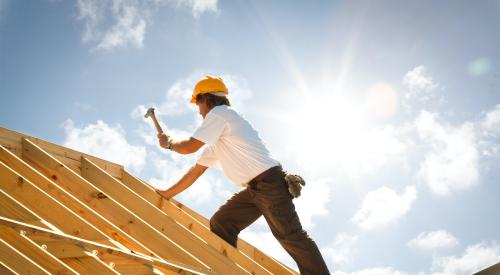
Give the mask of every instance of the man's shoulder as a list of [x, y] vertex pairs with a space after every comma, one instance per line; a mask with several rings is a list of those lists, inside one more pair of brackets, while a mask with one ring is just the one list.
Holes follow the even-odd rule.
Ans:
[[220, 117], [227, 118], [233, 115], [238, 114], [234, 109], [228, 106], [224, 105], [219, 105], [221, 106], [216, 106], [209, 112], [212, 114]]

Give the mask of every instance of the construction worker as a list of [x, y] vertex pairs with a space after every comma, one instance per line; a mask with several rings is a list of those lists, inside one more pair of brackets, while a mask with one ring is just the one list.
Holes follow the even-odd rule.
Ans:
[[302, 274], [329, 274], [328, 269], [316, 244], [302, 228], [292, 200], [297, 195], [289, 190], [289, 184], [294, 185], [285, 179], [287, 175], [283, 170], [279, 162], [272, 158], [256, 131], [249, 122], [233, 109], [227, 97], [229, 91], [221, 78], [217, 77], [206, 76], [197, 83], [192, 94], [191, 103], [196, 104], [203, 119], [202, 124], [189, 139], [180, 141], [173, 140], [171, 136], [163, 133], [158, 135], [160, 146], [181, 154], [189, 154], [195, 152], [205, 145], [204, 150], [194, 166], [175, 184], [164, 191], [156, 191], [167, 200], [180, 193], [190, 186], [210, 167], [221, 168], [229, 179], [245, 189], [233, 195], [210, 219], [210, 230], [236, 248], [239, 233], [263, 215], [275, 237], [295, 261]]

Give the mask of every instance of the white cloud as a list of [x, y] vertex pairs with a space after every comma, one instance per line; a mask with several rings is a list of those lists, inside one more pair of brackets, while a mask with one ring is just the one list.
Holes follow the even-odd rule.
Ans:
[[103, 35], [98, 31], [97, 27], [101, 22], [103, 20], [105, 8], [104, 4], [106, 3], [105, 1], [91, 0], [78, 0], [77, 5], [78, 10], [78, 14], [77, 19], [84, 21], [84, 32], [82, 38], [83, 42], [89, 42], [97, 37]]
[[[408, 147], [406, 124], [400, 127], [391, 125], [377, 126], [373, 125], [373, 111], [365, 109], [353, 99], [339, 96], [331, 96], [319, 96], [307, 101], [294, 103], [303, 108], [290, 111], [285, 120], [290, 127], [284, 127], [287, 136], [290, 140], [287, 148], [295, 157], [297, 163], [311, 171], [317, 171], [321, 173], [332, 173], [332, 167], [336, 167], [339, 173], [346, 174], [350, 177], [357, 179], [367, 175], [373, 175], [389, 164], [399, 164], [406, 159]], [[315, 142], [309, 142], [307, 147], [302, 145], [307, 139]], [[328, 162], [332, 165], [323, 165]]]
[[177, 4], [180, 6], [186, 6], [191, 8], [192, 10], [193, 15], [195, 18], [199, 18], [202, 13], [207, 12], [212, 12], [216, 14], [220, 13], [219, 12], [218, 5], [217, 7], [218, 0], [177, 0]]
[[244, 240], [253, 245], [270, 256], [297, 270], [297, 265], [272, 234], [269, 230], [265, 231], [256, 231], [247, 229], [242, 231], [239, 237]]
[[362, 228], [368, 230], [382, 227], [397, 220], [409, 211], [417, 196], [417, 194], [415, 186], [407, 186], [403, 194], [399, 195], [393, 190], [385, 186], [367, 194], [362, 204], [361, 208], [354, 216], [352, 220]]
[[457, 127], [440, 124], [437, 120], [437, 114], [422, 111], [416, 119], [416, 125], [418, 134], [423, 141], [430, 146], [430, 150], [425, 157], [424, 161], [420, 165], [418, 175], [421, 180], [426, 183], [433, 193], [439, 195], [448, 195], [453, 191], [465, 189], [469, 188], [479, 183], [479, 155], [477, 147], [477, 139], [473, 123], [466, 122]]
[[430, 99], [434, 96], [433, 93], [438, 85], [433, 81], [432, 77], [427, 74], [426, 69], [423, 65], [420, 65], [415, 68], [407, 73], [403, 78], [403, 84], [408, 87], [408, 91], [405, 95], [407, 99], [416, 99], [420, 101], [426, 101]]
[[348, 146], [340, 152], [344, 152], [345, 156], [340, 162], [347, 173], [353, 177], [358, 177], [362, 175], [369, 175], [376, 172], [389, 162], [401, 160], [407, 151], [407, 144], [404, 140], [404, 129], [389, 125], [382, 128], [367, 129], [361, 134], [351, 136], [351, 141], [345, 144], [340, 144], [336, 146]]
[[113, 127], [108, 126], [105, 122], [99, 120], [94, 124], [90, 124], [81, 128], [75, 127], [74, 122], [68, 119], [63, 125], [66, 134], [63, 145], [89, 154], [97, 156], [110, 161], [122, 164], [127, 168], [130, 168], [134, 171], [138, 172], [144, 167], [146, 156], [146, 149], [142, 146], [135, 146], [128, 143], [124, 132], [120, 125]]
[[353, 261], [354, 254], [356, 253], [356, 245], [358, 242], [359, 237], [356, 235], [352, 235], [344, 233], [341, 233], [336, 236], [334, 243], [329, 247], [321, 250], [322, 254], [326, 257], [330, 257], [334, 264], [334, 266], [339, 266], [350, 263]]
[[324, 178], [326, 179], [314, 180], [310, 181], [306, 179], [306, 186], [302, 189], [301, 196], [294, 201], [296, 206], [296, 210], [299, 216], [302, 226], [307, 229], [314, 227], [313, 218], [315, 217], [328, 215], [328, 210], [327, 205], [330, 200], [331, 186], [332, 178]]
[[[157, 136], [157, 131], [151, 118], [145, 118], [144, 115], [148, 109], [143, 105], [138, 105], [132, 110], [130, 114], [131, 118], [136, 120], [140, 120], [142, 123], [138, 125], [135, 131], [147, 144], [154, 147], [159, 148]], [[155, 110], [159, 124], [166, 133], [172, 136], [176, 139], [182, 139], [187, 138], [191, 135], [188, 132], [178, 129], [171, 127], [163, 122], [159, 117], [158, 119], [159, 112]]]
[[229, 98], [232, 105], [234, 107], [241, 112], [247, 109], [244, 103], [248, 100], [253, 97], [253, 92], [250, 88], [245, 78], [241, 76], [228, 74], [222, 74], [221, 77], [224, 81], [229, 91]]
[[481, 131], [480, 133], [481, 137], [480, 144], [481, 153], [486, 156], [500, 156], [500, 144], [499, 140], [500, 136], [500, 103], [494, 107], [494, 109], [486, 113], [484, 117], [478, 124]]
[[83, 22], [84, 26], [82, 41], [86, 43], [91, 42], [96, 42], [95, 50], [109, 50], [130, 45], [138, 48], [142, 48], [147, 26], [152, 23], [152, 17], [160, 8], [170, 5], [185, 6], [192, 9], [194, 18], [199, 18], [202, 13], [209, 12], [218, 13], [217, 0], [152, 0], [148, 1], [130, 0], [77, 0], [78, 15], [77, 19]]
[[486, 132], [485, 134], [489, 136], [495, 136], [500, 135], [500, 104], [497, 104], [494, 109], [486, 113], [485, 117], [483, 119], [480, 123], [481, 128]]
[[[152, 151], [148, 160], [154, 167], [154, 176], [147, 181], [154, 187], [163, 190], [170, 187], [178, 181], [196, 162], [199, 153], [190, 155], [181, 155], [167, 151], [163, 154]], [[176, 197], [176, 199], [180, 200], [189, 205], [202, 205], [208, 203], [212, 204], [217, 202], [221, 203], [232, 195], [238, 189], [235, 185], [216, 176], [207, 170], [195, 183]]]
[[192, 75], [191, 76], [177, 81], [167, 90], [164, 101], [159, 104], [158, 111], [158, 115], [166, 115], [170, 116], [183, 115], [191, 112], [198, 113], [196, 106], [190, 103], [192, 93], [194, 87], [199, 79], [199, 78]]
[[[205, 73], [196, 72], [185, 78], [177, 80], [166, 92], [164, 101], [158, 105], [158, 115], [163, 115], [174, 116], [183, 115], [189, 113], [199, 114], [196, 106], [190, 103], [192, 92], [197, 82], [205, 75], [210, 75]], [[244, 110], [244, 102], [252, 97], [253, 93], [248, 87], [246, 80], [242, 77], [228, 74], [221, 74], [220, 76], [223, 80], [229, 91], [228, 97], [233, 107], [234, 107], [240, 111]]]
[[458, 244], [458, 240], [452, 235], [448, 232], [444, 230], [437, 230], [435, 231], [427, 232], [423, 232], [419, 234], [416, 238], [411, 240], [408, 244], [411, 248], [412, 247], [423, 249], [430, 250], [438, 248], [447, 248], [455, 246]]
[[97, 49], [109, 50], [121, 46], [126, 46], [128, 43], [137, 48], [142, 48], [145, 33], [147, 16], [144, 12], [141, 12], [140, 7], [134, 5], [134, 4], [123, 1], [113, 1], [112, 12], [115, 21], [114, 25], [107, 31], [103, 35], [102, 39], [97, 46]]
[[442, 257], [434, 259], [433, 266], [434, 275], [465, 275], [472, 274], [500, 261], [500, 246], [495, 243], [490, 243], [482, 242], [477, 244], [467, 247], [463, 255], [459, 257], [457, 256]]
[[378, 267], [374, 268], [369, 268], [353, 272], [349, 272], [337, 271], [333, 272], [332, 275], [407, 275], [409, 274], [404, 272], [396, 270], [392, 267]]

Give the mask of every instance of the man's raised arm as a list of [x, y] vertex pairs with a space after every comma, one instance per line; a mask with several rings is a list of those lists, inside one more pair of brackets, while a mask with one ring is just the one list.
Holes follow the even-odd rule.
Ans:
[[191, 137], [188, 139], [180, 141], [175, 141], [165, 133], [159, 133], [158, 136], [159, 142], [161, 147], [166, 149], [170, 149], [171, 150], [181, 154], [188, 154], [193, 153], [200, 149], [204, 144], [203, 142]]

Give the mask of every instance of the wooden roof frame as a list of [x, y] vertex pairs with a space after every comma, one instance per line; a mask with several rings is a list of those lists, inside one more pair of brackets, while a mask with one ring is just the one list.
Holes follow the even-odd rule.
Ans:
[[240, 239], [237, 248], [231, 246], [210, 231], [207, 219], [174, 199], [164, 200], [145, 182], [124, 170], [123, 166], [24, 134], [0, 127], [0, 249], [7, 251], [0, 255], [0, 272], [10, 273], [73, 274], [93, 272], [109, 274], [298, 274], [297, 272]]

